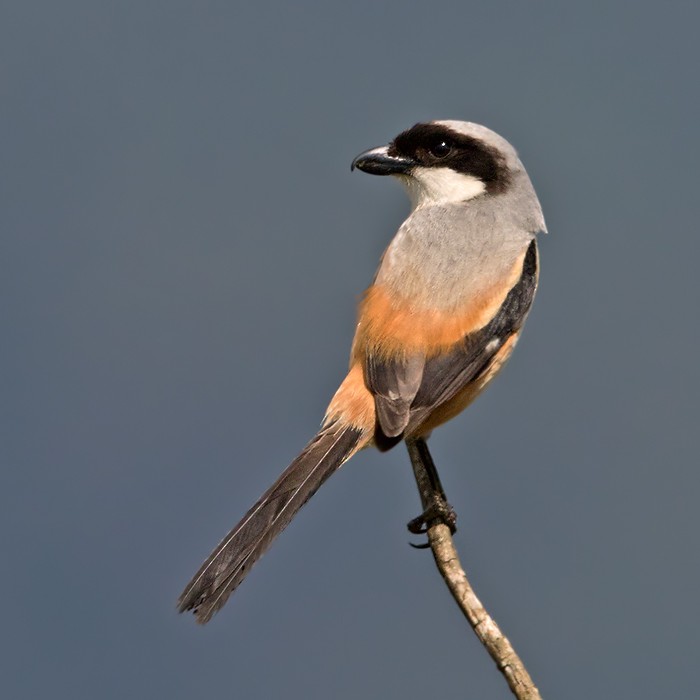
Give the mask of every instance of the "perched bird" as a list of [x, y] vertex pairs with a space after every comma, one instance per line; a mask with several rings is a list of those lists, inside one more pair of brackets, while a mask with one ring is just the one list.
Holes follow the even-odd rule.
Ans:
[[[361, 153], [351, 167], [375, 175], [394, 175], [406, 186], [413, 208], [384, 253], [377, 273], [360, 304], [357, 328], [352, 346], [349, 372], [331, 401], [320, 431], [215, 549], [182, 593], [178, 603], [180, 611], [192, 610], [199, 622], [205, 623], [219, 610], [256, 562], [304, 504], [331, 475], [356, 452], [371, 445], [385, 451], [402, 441], [430, 461], [425, 441], [432, 430], [467, 407], [505, 363], [516, 344], [536, 290], [538, 275], [537, 233], [547, 231], [538, 198], [516, 151], [506, 140], [482, 125], [458, 121], [420, 123], [399, 134], [390, 144]], [[414, 532], [430, 518], [441, 517], [453, 524], [439, 487], [435, 509], [412, 522]]]

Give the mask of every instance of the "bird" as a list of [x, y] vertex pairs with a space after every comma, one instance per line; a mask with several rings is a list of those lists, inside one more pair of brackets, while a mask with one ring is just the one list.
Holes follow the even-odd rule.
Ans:
[[[192, 611], [198, 623], [207, 623], [222, 606], [293, 517], [326, 480], [357, 452], [371, 446], [385, 452], [404, 440], [412, 457], [434, 469], [426, 444], [433, 430], [465, 409], [503, 367], [517, 343], [537, 289], [539, 270], [537, 235], [547, 232], [541, 206], [526, 170], [512, 144], [491, 129], [473, 122], [448, 120], [418, 123], [402, 132], [386, 145], [364, 151], [352, 161], [351, 169], [379, 176], [395, 176], [406, 188], [412, 208], [383, 254], [373, 281], [360, 300], [348, 373], [330, 402], [319, 432], [212, 552], [184, 590], [178, 601], [179, 612]], [[425, 526], [437, 518], [454, 527], [454, 516], [435, 473], [432, 483], [432, 507], [408, 524], [412, 532], [426, 532]]]

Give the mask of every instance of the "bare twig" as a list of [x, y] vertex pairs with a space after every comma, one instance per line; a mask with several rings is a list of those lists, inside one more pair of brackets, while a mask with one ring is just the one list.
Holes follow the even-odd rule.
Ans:
[[[521, 660], [494, 620], [490, 616], [474, 592], [461, 565], [452, 537], [450, 527], [439, 520], [435, 519], [427, 522], [427, 536], [437, 567], [457, 604], [467, 619], [475, 633], [490, 655], [505, 678], [514, 696], [520, 700], [541, 700], [540, 694]], [[422, 501], [426, 513], [435, 508], [435, 495], [430, 488], [436, 484], [442, 492], [437, 474], [424, 441], [416, 440], [408, 443], [408, 449]], [[432, 470], [434, 474], [428, 474]]]

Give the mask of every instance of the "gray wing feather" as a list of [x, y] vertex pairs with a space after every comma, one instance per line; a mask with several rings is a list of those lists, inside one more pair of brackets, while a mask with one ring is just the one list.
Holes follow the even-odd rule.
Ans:
[[425, 360], [423, 355], [415, 354], [403, 360], [381, 360], [374, 356], [368, 357], [366, 365], [366, 379], [370, 390], [374, 394], [377, 420], [384, 435], [393, 438], [403, 433], [409, 421], [411, 404], [421, 385]]

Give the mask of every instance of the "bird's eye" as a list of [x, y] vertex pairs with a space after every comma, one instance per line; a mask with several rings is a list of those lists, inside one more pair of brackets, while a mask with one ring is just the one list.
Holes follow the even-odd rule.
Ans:
[[449, 155], [452, 150], [452, 145], [449, 141], [443, 140], [444, 141], [437, 142], [430, 146], [429, 151], [432, 156], [436, 158], [440, 159], [444, 158]]

